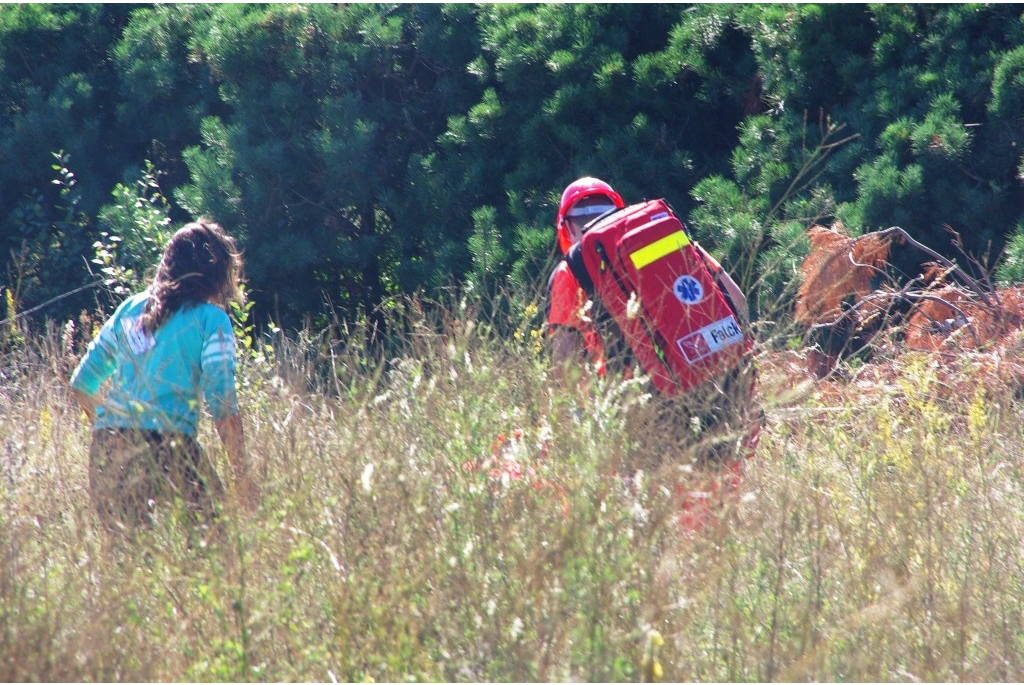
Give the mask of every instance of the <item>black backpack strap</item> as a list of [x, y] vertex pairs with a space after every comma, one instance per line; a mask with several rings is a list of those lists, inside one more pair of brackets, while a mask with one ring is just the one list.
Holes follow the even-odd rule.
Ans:
[[593, 298], [595, 291], [594, 285], [586, 269], [583, 258], [582, 251], [582, 243], [578, 242], [572, 246], [564, 258], [572, 274], [589, 297]]

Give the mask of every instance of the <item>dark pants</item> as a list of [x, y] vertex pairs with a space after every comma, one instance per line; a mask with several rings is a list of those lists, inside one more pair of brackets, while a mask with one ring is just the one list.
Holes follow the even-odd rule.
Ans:
[[223, 497], [223, 486], [213, 466], [194, 437], [188, 435], [126, 429], [102, 429], [94, 432], [90, 452], [90, 493], [102, 523], [111, 530], [121, 529], [130, 534], [137, 528], [149, 526], [158, 505], [181, 502], [193, 523], [210, 525], [217, 518], [217, 504]]
[[[646, 405], [633, 411], [627, 425], [637, 467], [649, 472], [665, 466], [686, 465], [695, 468], [709, 467], [716, 469], [751, 456], [764, 420], [762, 410], [755, 398], [756, 372], [752, 365], [744, 365], [681, 396], [671, 397], [652, 392], [652, 398]], [[671, 446], [669, 454], [665, 451], [667, 446]]]

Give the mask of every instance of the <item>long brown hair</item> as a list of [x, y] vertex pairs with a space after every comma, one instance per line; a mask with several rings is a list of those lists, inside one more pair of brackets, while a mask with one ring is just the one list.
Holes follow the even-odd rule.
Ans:
[[226, 308], [231, 301], [241, 302], [244, 298], [238, 284], [241, 277], [242, 259], [234, 240], [219, 224], [202, 218], [179, 229], [168, 242], [150, 290], [150, 299], [143, 317], [144, 329], [150, 333], [156, 331], [171, 315], [180, 309], [207, 302], [211, 302]]

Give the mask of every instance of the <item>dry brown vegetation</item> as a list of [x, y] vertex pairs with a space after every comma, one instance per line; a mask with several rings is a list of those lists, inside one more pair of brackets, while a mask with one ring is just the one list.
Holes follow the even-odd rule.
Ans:
[[575, 681], [1019, 681], [1024, 675], [1024, 509], [1023, 408], [1014, 386], [965, 355], [953, 366], [939, 355], [909, 350], [856, 367], [844, 378], [814, 381], [801, 351], [762, 355], [759, 386], [768, 421], [755, 457], [747, 461], [739, 493], [718, 510], [717, 522], [695, 533], [680, 526], [678, 486], [693, 481], [694, 452], [651, 422], [650, 404], [639, 382], [604, 382], [580, 397], [557, 390], [528, 324], [508, 340], [497, 336], [477, 309], [454, 307], [440, 323], [409, 309], [405, 350], [380, 366], [351, 337], [343, 347], [310, 338], [247, 351], [241, 375], [247, 429], [265, 498], [254, 516], [229, 516], [231, 544], [189, 550], [185, 533], [169, 519], [136, 545], [111, 545], [99, 529], [85, 488], [88, 429], [67, 395], [59, 335], [27, 335], [28, 344], [0, 361], [0, 680], [87, 681]]
[[[801, 267], [802, 282], [797, 293], [795, 323], [807, 333], [811, 346], [806, 355], [810, 372], [819, 379], [832, 374], [840, 360], [868, 350], [879, 357], [883, 366], [906, 350], [933, 352], [936, 364], [956, 376], [966, 363], [993, 375], [992, 383], [1019, 382], [1024, 379], [1024, 368], [1018, 361], [1021, 349], [1021, 329], [1024, 324], [1024, 290], [1019, 287], [1000, 288], [976, 281], [952, 262], [928, 263], [919, 277], [898, 281], [887, 269], [893, 241], [910, 241], [910, 237], [896, 229], [850, 237], [840, 224], [829, 229], [815, 225], [809, 231], [811, 250]], [[886, 373], [882, 369], [875, 369], [864, 373]]]

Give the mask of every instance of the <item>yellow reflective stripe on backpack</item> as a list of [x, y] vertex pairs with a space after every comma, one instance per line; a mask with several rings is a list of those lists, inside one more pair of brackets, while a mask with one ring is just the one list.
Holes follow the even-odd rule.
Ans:
[[690, 240], [684, 231], [677, 231], [654, 242], [630, 254], [634, 267], [638, 270], [690, 244]]

